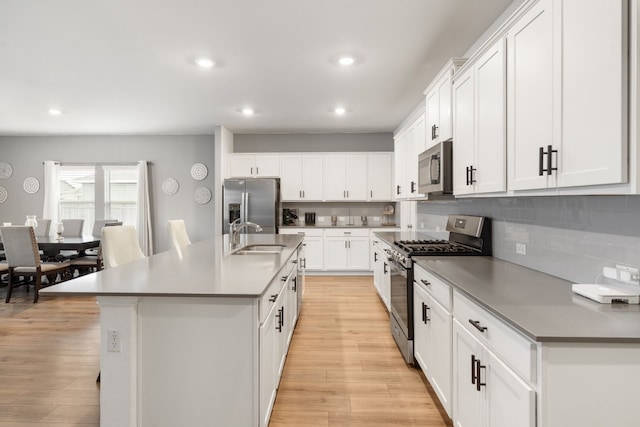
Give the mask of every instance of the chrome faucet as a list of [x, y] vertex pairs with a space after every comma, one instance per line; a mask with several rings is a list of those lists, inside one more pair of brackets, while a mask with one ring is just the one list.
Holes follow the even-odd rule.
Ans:
[[248, 222], [241, 223], [239, 218], [229, 224], [230, 226], [230, 242], [233, 248], [234, 247], [238, 246], [240, 242], [240, 232], [243, 228], [250, 227], [254, 228], [257, 232], [261, 232], [263, 230], [260, 225], [252, 222], [246, 221]]

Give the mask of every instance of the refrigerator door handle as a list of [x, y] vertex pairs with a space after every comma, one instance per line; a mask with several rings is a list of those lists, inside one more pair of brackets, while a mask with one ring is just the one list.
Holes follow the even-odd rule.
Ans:
[[245, 219], [244, 217], [244, 222], [247, 222], [249, 219], [249, 194], [250, 193], [246, 192], [243, 194], [244, 200], [244, 213]]
[[241, 195], [240, 216], [240, 223], [243, 223], [247, 221], [247, 216], [246, 207], [247, 209], [246, 202], [246, 192], [242, 192]]

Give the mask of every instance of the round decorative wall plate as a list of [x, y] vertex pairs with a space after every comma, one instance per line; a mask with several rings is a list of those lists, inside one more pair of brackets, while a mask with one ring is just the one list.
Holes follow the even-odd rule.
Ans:
[[12, 166], [9, 163], [5, 162], [0, 162], [0, 178], [5, 179], [7, 179], [12, 176], [13, 170]]
[[162, 184], [162, 190], [165, 194], [169, 195], [173, 195], [177, 193], [179, 189], [179, 184], [175, 178], [169, 177], [164, 180]]
[[203, 180], [208, 175], [208, 171], [207, 166], [201, 163], [197, 163], [192, 166], [191, 171], [191, 176], [196, 180]]
[[209, 188], [205, 187], [200, 187], [195, 190], [194, 195], [195, 201], [199, 204], [207, 204], [211, 200], [212, 196], [211, 190]]
[[29, 194], [33, 194], [37, 192], [38, 192], [40, 185], [39, 180], [34, 177], [29, 177], [24, 180], [23, 185], [24, 191]]
[[4, 203], [7, 199], [8, 195], [7, 190], [3, 187], [0, 186], [0, 203]]

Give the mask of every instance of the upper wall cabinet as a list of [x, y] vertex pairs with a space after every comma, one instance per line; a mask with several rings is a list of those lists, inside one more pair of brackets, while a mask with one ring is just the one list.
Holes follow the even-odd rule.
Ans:
[[325, 158], [325, 171], [324, 176], [325, 196], [325, 200], [332, 201], [343, 201], [347, 200], [352, 201], [356, 200], [360, 201], [367, 200], [367, 159], [366, 155], [327, 155]]
[[426, 99], [426, 148], [429, 148], [439, 142], [453, 138], [452, 109], [452, 75], [465, 63], [466, 59], [458, 58], [452, 58], [445, 66], [435, 79], [424, 92]]
[[624, 0], [541, 0], [531, 6], [507, 31], [507, 100], [508, 190], [525, 190], [623, 183], [627, 181], [627, 109], [627, 82], [628, 2]]
[[405, 199], [422, 198], [426, 195], [418, 193], [418, 155], [426, 149], [426, 144], [425, 140], [426, 136], [425, 127], [426, 117], [424, 109], [420, 109], [417, 113], [413, 112], [414, 118], [403, 129], [394, 136], [395, 164], [395, 192], [394, 194], [396, 199]]
[[229, 158], [229, 173], [230, 177], [278, 177], [280, 174], [280, 155], [259, 154], [231, 154]]
[[462, 71], [455, 76], [453, 89], [454, 107], [454, 151], [453, 174], [454, 195], [460, 195], [495, 192], [502, 192], [506, 190], [506, 71], [504, 39], [499, 40], [489, 47], [472, 63], [467, 63]]
[[281, 155], [281, 195], [283, 201], [320, 201], [324, 199], [323, 188], [323, 182], [322, 175], [324, 160], [322, 155]]
[[388, 201], [393, 199], [392, 194], [393, 179], [392, 174], [393, 154], [389, 153], [382, 153], [378, 154], [369, 154], [367, 157], [367, 182], [368, 184], [367, 199], [373, 201]]

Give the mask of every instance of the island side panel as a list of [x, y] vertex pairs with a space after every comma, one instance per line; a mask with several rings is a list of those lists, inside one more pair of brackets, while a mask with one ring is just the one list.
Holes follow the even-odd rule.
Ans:
[[[138, 348], [138, 297], [112, 297], [100, 296], [96, 298], [100, 308], [101, 338], [101, 356], [100, 413], [101, 427], [122, 427], [138, 425]], [[109, 351], [109, 330], [117, 332], [120, 345], [120, 351]]]
[[147, 297], [141, 299], [139, 310], [139, 372], [140, 420], [142, 426], [175, 426], [234, 425], [251, 426], [258, 424], [258, 335], [257, 298], [177, 298]]

